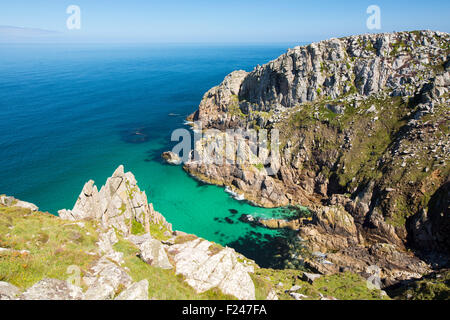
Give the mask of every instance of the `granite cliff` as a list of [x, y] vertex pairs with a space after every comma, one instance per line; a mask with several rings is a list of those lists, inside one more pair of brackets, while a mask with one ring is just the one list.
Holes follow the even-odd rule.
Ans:
[[[259, 221], [269, 227], [289, 227], [296, 230], [307, 248], [325, 258], [305, 257], [305, 263], [318, 272], [332, 274], [345, 270], [363, 272], [374, 264], [381, 269], [384, 287], [404, 280], [413, 279], [448, 266], [450, 249], [449, 187], [449, 85], [449, 34], [430, 31], [405, 32], [363, 35], [323, 41], [290, 49], [282, 56], [250, 72], [236, 71], [227, 76], [222, 83], [205, 94], [198, 109], [187, 120], [200, 122], [204, 129], [279, 129], [281, 160], [275, 174], [269, 174], [269, 166], [252, 162], [236, 163], [226, 161], [222, 164], [203, 163], [192, 158], [184, 164], [185, 171], [203, 181], [226, 186], [255, 204], [267, 207], [299, 205], [309, 206], [312, 218], [299, 217], [293, 221]], [[196, 143], [199, 149], [220, 150], [221, 144], [204, 138]]]

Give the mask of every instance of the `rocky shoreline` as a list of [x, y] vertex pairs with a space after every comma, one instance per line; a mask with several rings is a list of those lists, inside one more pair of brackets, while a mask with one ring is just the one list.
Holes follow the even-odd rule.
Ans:
[[[60, 210], [59, 217], [38, 211], [35, 205], [4, 196], [0, 196], [0, 262], [2, 266], [0, 270], [0, 300], [107, 300], [204, 299], [275, 300], [282, 299], [301, 300], [308, 299], [327, 300], [346, 299], [350, 297], [365, 299], [388, 299], [386, 293], [376, 288], [369, 288], [361, 276], [348, 272], [337, 278], [295, 270], [277, 270], [260, 268], [256, 263], [233, 250], [183, 232], [172, 230], [172, 225], [148, 203], [145, 192], [141, 191], [133, 174], [125, 171], [120, 165], [99, 191], [92, 180], [85, 184], [73, 208]], [[342, 291], [343, 283], [347, 289]]]
[[[307, 258], [310, 267], [324, 274], [333, 274], [348, 270], [360, 273], [374, 265], [380, 268], [384, 287], [410, 279], [414, 279], [449, 266], [450, 239], [449, 194], [450, 175], [449, 90], [450, 82], [449, 65], [449, 34], [430, 31], [413, 31], [355, 36], [324, 41], [291, 49], [285, 54], [263, 66], [257, 66], [252, 72], [236, 71], [227, 76], [222, 83], [205, 94], [197, 111], [188, 117], [189, 122], [199, 121], [204, 129], [279, 130], [281, 141], [281, 161], [277, 175], [270, 175], [264, 166], [247, 163], [206, 164], [192, 159], [182, 166], [188, 173], [204, 182], [227, 187], [259, 206], [275, 207], [299, 204], [311, 208], [312, 220], [300, 219], [292, 221], [261, 221], [268, 227], [286, 227], [296, 230], [311, 252], [319, 251], [331, 264], [323, 264], [322, 259]], [[205, 138], [197, 144], [200, 150], [210, 143], [209, 149], [220, 150], [221, 145]]]

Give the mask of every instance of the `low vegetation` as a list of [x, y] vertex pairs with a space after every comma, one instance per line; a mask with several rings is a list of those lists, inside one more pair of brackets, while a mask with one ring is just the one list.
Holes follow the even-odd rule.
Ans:
[[289, 294], [291, 289], [295, 286], [301, 287], [294, 292], [307, 296], [306, 300], [316, 300], [322, 297], [331, 299], [334, 298], [341, 300], [371, 300], [390, 299], [380, 291], [376, 289], [372, 290], [368, 288], [366, 281], [359, 275], [351, 273], [345, 273], [334, 275], [322, 276], [311, 284], [302, 280], [303, 272], [298, 270], [289, 270], [257, 269], [255, 273], [252, 277], [255, 283], [257, 293], [257, 297], [266, 294], [271, 290], [275, 290], [281, 300], [293, 300], [294, 298]]
[[67, 271], [69, 266], [76, 265], [83, 271], [88, 269], [89, 265], [97, 259], [96, 252], [97, 233], [95, 224], [89, 221], [83, 222], [85, 226], [82, 228], [76, 224], [62, 220], [48, 213], [32, 212], [30, 210], [13, 207], [0, 207], [0, 248], [10, 249], [0, 252], [0, 281], [5, 281], [24, 289], [45, 278], [67, 279], [69, 275]]

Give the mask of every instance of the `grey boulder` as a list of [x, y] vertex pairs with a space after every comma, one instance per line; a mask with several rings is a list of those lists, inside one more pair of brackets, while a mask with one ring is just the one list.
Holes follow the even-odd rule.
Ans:
[[135, 283], [119, 294], [115, 299], [116, 300], [148, 300], [148, 288], [149, 284], [147, 279], [142, 280], [142, 281]]
[[35, 284], [24, 292], [20, 299], [27, 300], [79, 300], [83, 299], [83, 293], [81, 288], [73, 285], [68, 282], [63, 280], [53, 279], [43, 279]]

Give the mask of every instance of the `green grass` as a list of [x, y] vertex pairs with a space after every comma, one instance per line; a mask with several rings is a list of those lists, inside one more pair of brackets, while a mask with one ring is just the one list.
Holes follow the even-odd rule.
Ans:
[[[31, 253], [22, 254], [17, 251], [0, 254], [0, 281], [7, 281], [23, 289], [27, 288], [44, 278], [68, 279], [67, 268], [73, 265], [80, 267], [83, 275], [89, 267], [99, 256], [86, 254], [89, 252], [95, 252], [97, 248], [98, 235], [94, 221], [84, 221], [85, 227], [81, 228], [77, 225], [49, 214], [18, 208], [0, 207], [0, 247], [16, 250], [27, 250]], [[368, 290], [363, 279], [356, 275], [348, 274], [322, 277], [312, 285], [300, 280], [303, 271], [295, 270], [283, 270], [261, 269], [255, 265], [255, 273], [251, 275], [255, 285], [256, 299], [264, 300], [272, 289], [276, 290], [281, 299], [293, 299], [284, 291], [299, 283], [303, 287], [298, 292], [306, 295], [311, 299], [318, 299], [320, 293], [342, 299], [372, 299], [379, 298], [379, 292]], [[175, 270], [166, 270], [150, 266], [137, 256], [139, 249], [133, 244], [119, 236], [119, 242], [114, 245], [115, 250], [122, 252], [124, 256], [124, 267], [128, 268], [128, 272], [135, 282], [145, 279], [149, 281], [149, 297], [156, 299], [179, 300], [234, 300], [233, 296], [223, 294], [218, 288], [199, 294], [185, 282], [183, 276], [175, 274]], [[183, 243], [198, 238], [193, 235], [183, 235], [176, 238], [176, 243]], [[210, 249], [211, 254], [217, 254], [223, 247], [214, 243]], [[142, 231], [142, 226], [133, 223], [133, 230]], [[275, 286], [280, 282], [284, 283], [282, 288]], [[161, 231], [158, 225], [151, 224], [157, 230]], [[169, 261], [173, 259], [169, 254]]]
[[165, 241], [171, 238], [171, 236], [165, 235], [171, 233], [166, 227], [161, 224], [158, 224], [150, 223], [150, 233], [152, 236], [154, 238], [161, 241]]
[[390, 294], [395, 295], [396, 299], [421, 300], [450, 300], [450, 272], [448, 269], [437, 274], [427, 276], [419, 280], [414, 281], [407, 285], [398, 289], [393, 290]]
[[380, 290], [372, 290], [367, 287], [367, 283], [361, 276], [351, 273], [341, 273], [334, 275], [323, 276], [316, 280], [312, 285], [307, 282], [300, 280], [304, 272], [297, 270], [289, 270], [257, 269], [255, 273], [252, 277], [255, 283], [257, 295], [261, 296], [268, 293], [271, 289], [275, 289], [278, 295], [281, 300], [292, 300], [293, 298], [286, 291], [290, 289], [295, 285], [302, 287], [296, 292], [307, 296], [306, 300], [320, 299], [320, 294], [326, 297], [333, 297], [340, 300], [371, 300], [390, 299], [386, 296], [382, 298]]
[[245, 118], [246, 116], [242, 111], [239, 106], [239, 97], [235, 95], [231, 96], [232, 100], [230, 104], [228, 106], [228, 113], [233, 116], [237, 116], [241, 118]]
[[254, 164], [254, 167], [261, 171], [262, 170], [264, 169], [264, 164], [260, 163], [256, 164]]
[[132, 224], [131, 233], [134, 235], [141, 235], [145, 233], [145, 229], [143, 225], [139, 222], [134, 219], [132, 220]]
[[96, 250], [96, 242], [98, 237], [95, 227], [92, 222], [86, 221], [83, 229], [78, 226], [46, 213], [38, 212], [31, 212], [30, 210], [12, 207], [0, 207], [0, 247], [16, 250], [27, 250], [31, 253], [20, 254], [16, 251], [0, 254], [0, 281], [5, 281], [24, 289], [45, 278], [54, 278], [64, 280], [70, 276], [67, 272], [67, 268], [72, 265], [79, 266], [82, 271], [87, 269], [92, 262], [98, 257], [87, 254]]
[[189, 234], [187, 235], [183, 235], [177, 236], [175, 240], [175, 244], [182, 244], [191, 241], [196, 240], [198, 237], [194, 235]]
[[347, 273], [325, 276], [320, 278], [313, 283], [313, 287], [323, 294], [325, 296], [330, 296], [335, 297], [341, 300], [379, 300], [382, 298], [379, 290], [370, 290], [367, 286], [367, 282], [359, 275], [347, 272]]

